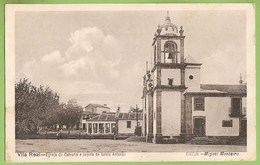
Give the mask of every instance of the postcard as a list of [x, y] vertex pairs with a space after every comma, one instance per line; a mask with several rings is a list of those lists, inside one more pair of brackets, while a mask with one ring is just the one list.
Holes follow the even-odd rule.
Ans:
[[5, 86], [6, 91], [5, 130], [6, 162], [149, 162], [172, 161], [250, 161], [256, 160], [256, 141], [255, 58], [255, 6], [249, 3], [238, 4], [173, 4], [6, 4], [5, 11]]

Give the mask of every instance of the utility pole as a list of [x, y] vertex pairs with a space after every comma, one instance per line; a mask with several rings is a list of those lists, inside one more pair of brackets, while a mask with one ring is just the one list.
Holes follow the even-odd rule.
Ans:
[[136, 114], [137, 126], [138, 128], [138, 107], [136, 103]]
[[136, 135], [138, 135], [139, 128], [138, 130], [139, 127], [138, 124], [138, 107], [136, 103], [136, 109], [135, 107], [136, 115]]

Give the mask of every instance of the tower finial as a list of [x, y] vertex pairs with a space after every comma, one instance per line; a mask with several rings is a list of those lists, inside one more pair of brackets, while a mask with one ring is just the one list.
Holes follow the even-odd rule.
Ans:
[[240, 72], [240, 78], [239, 83], [241, 86], [243, 82], [242, 78], [242, 74]]
[[166, 22], [167, 20], [170, 21], [169, 11], [167, 10], [166, 20], [165, 18]]

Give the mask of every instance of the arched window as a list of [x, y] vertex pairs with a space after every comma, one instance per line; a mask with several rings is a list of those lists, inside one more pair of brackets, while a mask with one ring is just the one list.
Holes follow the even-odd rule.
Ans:
[[167, 62], [171, 61], [173, 63], [177, 63], [177, 44], [175, 42], [171, 41], [167, 41], [164, 46], [164, 58], [165, 62]]

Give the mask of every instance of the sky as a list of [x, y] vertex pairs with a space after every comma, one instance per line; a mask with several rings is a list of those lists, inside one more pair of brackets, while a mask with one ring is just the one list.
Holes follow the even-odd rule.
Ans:
[[[16, 12], [15, 17], [15, 59], [16, 81], [22, 78], [29, 78], [36, 85], [42, 85], [49, 86], [55, 91], [59, 93], [61, 102], [66, 102], [70, 99], [76, 99], [79, 105], [85, 106], [91, 103], [107, 104], [114, 112], [119, 105], [123, 111], [128, 111], [130, 106], [134, 106], [137, 104], [141, 108], [142, 84], [142, 78], [145, 72], [145, 64], [147, 60], [150, 64], [152, 53], [152, 41], [158, 24], [163, 24], [166, 16], [166, 11], [154, 11], [149, 11], [44, 11]], [[200, 63], [202, 63], [201, 74], [201, 84], [238, 84], [240, 72], [246, 83], [246, 17], [245, 12], [236, 10], [230, 11], [223, 11], [219, 10], [209, 11], [205, 10], [201, 11], [173, 11], [169, 10], [170, 16], [173, 23], [178, 27], [183, 26], [185, 38], [185, 56], [190, 56]]]

